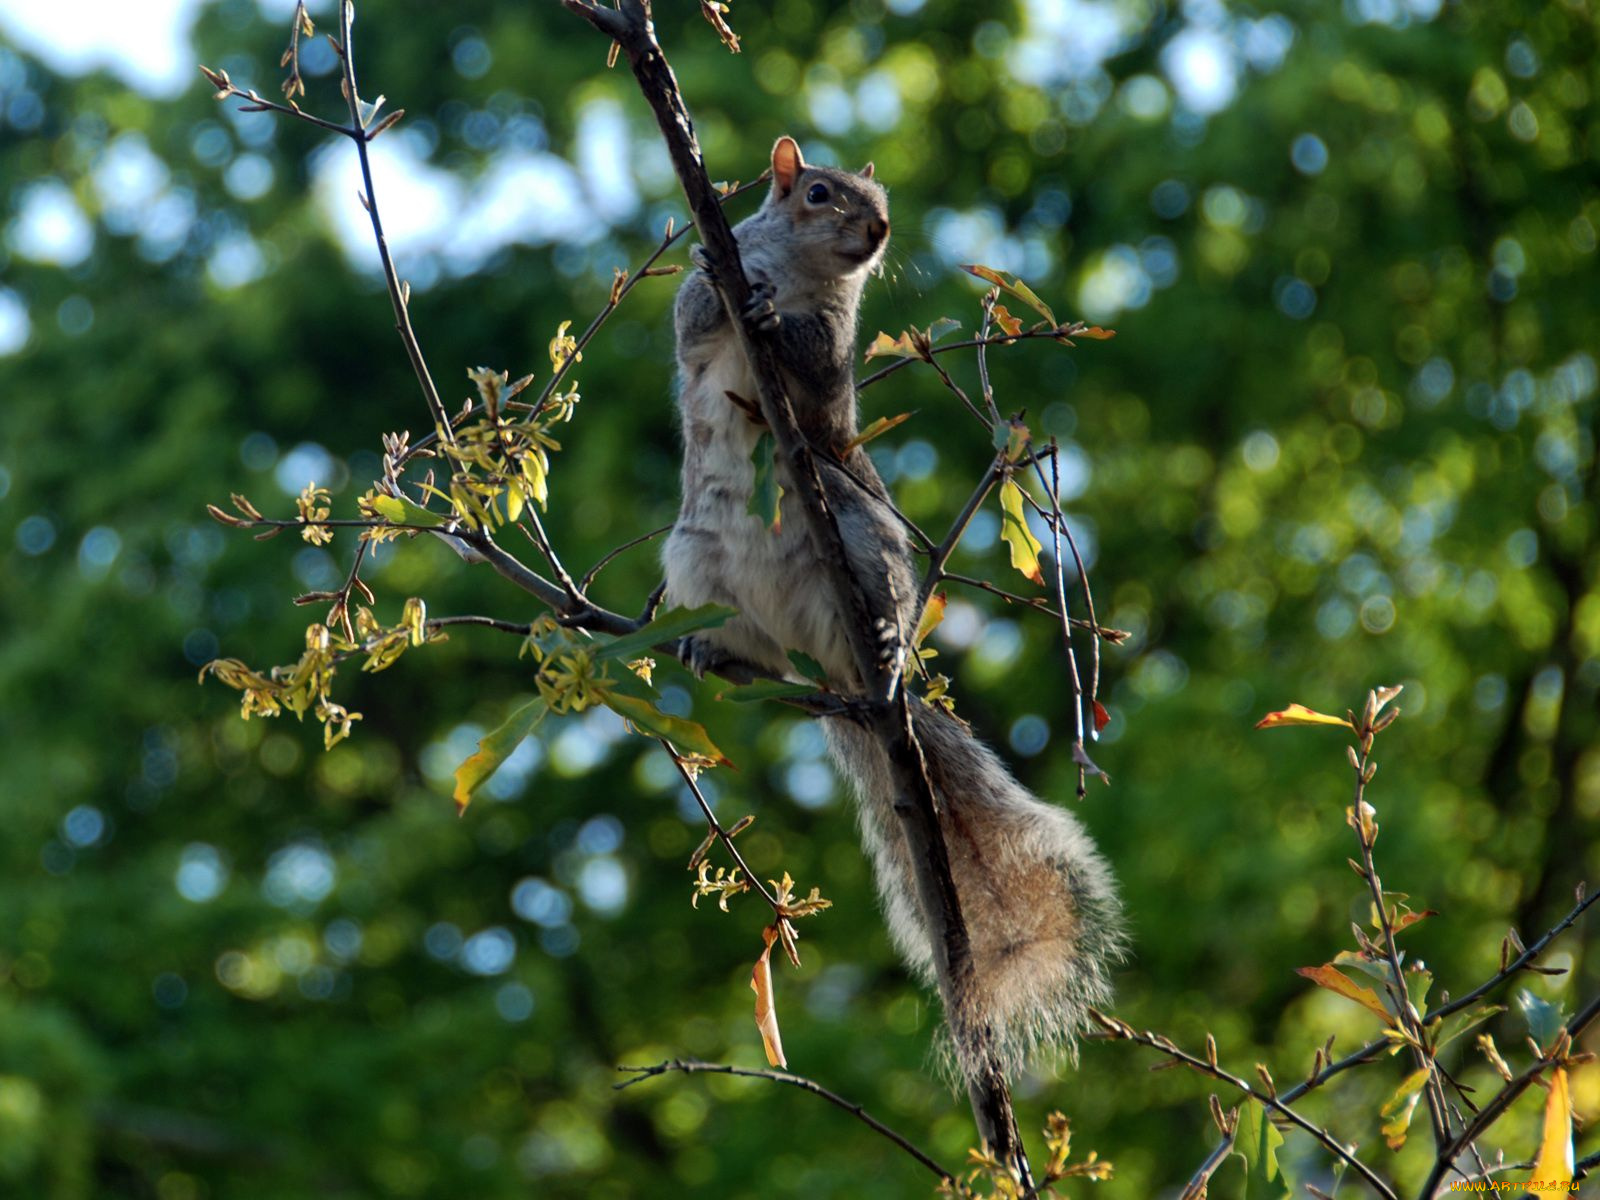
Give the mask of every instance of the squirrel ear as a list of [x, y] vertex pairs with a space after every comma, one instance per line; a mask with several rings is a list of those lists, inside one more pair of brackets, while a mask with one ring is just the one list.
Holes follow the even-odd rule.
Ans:
[[873, 178], [875, 169], [874, 163], [870, 161], [860, 170], [859, 174], [863, 177], [869, 179]]
[[791, 137], [784, 136], [777, 139], [772, 152], [772, 167], [774, 186], [779, 195], [787, 195], [792, 189], [799, 175], [806, 167], [799, 147]]

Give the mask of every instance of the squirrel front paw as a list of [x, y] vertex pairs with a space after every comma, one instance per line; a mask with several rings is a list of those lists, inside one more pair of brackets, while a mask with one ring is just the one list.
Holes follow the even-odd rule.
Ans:
[[741, 310], [741, 317], [747, 328], [753, 331], [768, 332], [778, 327], [781, 318], [774, 305], [775, 289], [771, 281], [762, 276], [751, 276], [751, 296]]
[[704, 678], [707, 673], [715, 674], [736, 684], [750, 683], [760, 677], [760, 672], [754, 665], [731, 654], [708, 638], [690, 634], [680, 640], [678, 649], [681, 661], [698, 678]]
[[694, 266], [705, 274], [713, 279], [717, 278], [716, 260], [705, 246], [701, 244], [696, 244], [690, 248], [689, 255], [691, 261]]

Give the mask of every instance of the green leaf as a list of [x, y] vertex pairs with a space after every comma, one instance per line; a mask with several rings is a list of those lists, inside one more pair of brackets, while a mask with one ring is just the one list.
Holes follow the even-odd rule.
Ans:
[[1241, 1107], [1238, 1130], [1234, 1143], [1235, 1152], [1245, 1159], [1248, 1165], [1245, 1192], [1256, 1200], [1288, 1200], [1292, 1195], [1292, 1187], [1283, 1175], [1276, 1157], [1276, 1149], [1285, 1143], [1283, 1136], [1266, 1117], [1264, 1108], [1258, 1100], [1250, 1099]]
[[633, 632], [615, 638], [596, 647], [594, 653], [596, 661], [629, 661], [647, 653], [657, 645], [668, 643], [696, 631], [720, 626], [738, 614], [736, 609], [724, 605], [706, 604], [691, 608], [672, 608], [660, 614], [648, 624]]
[[827, 676], [825, 670], [817, 660], [797, 650], [787, 651], [787, 656], [790, 662], [801, 675], [819, 685], [827, 685]]
[[705, 728], [697, 722], [663, 713], [658, 707], [653, 690], [629, 672], [625, 678], [597, 685], [595, 690], [604, 704], [645, 734], [666, 738], [678, 752], [702, 756], [723, 765], [732, 765], [711, 740]]
[[544, 699], [535, 699], [515, 709], [502, 725], [480, 739], [477, 750], [460, 765], [454, 773], [455, 785], [453, 796], [459, 812], [464, 812], [478, 788], [486, 782], [542, 720], [548, 710]]
[[780, 518], [780, 503], [782, 490], [777, 481], [775, 466], [775, 438], [768, 432], [760, 435], [750, 457], [755, 469], [754, 485], [746, 510], [748, 514], [759, 517], [768, 528], [776, 528]]
[[780, 700], [805, 696], [819, 695], [819, 690], [806, 684], [788, 683], [772, 680], [760, 680], [753, 683], [728, 688], [718, 694], [718, 699], [738, 703], [749, 703], [767, 700]]
[[1490, 1005], [1455, 1013], [1441, 1022], [1435, 1045], [1436, 1049], [1441, 1049], [1457, 1038], [1506, 1009], [1504, 1005]]
[[[444, 525], [449, 518], [449, 514], [444, 514], [426, 509], [405, 497], [396, 497], [379, 494], [373, 501], [374, 507], [387, 519], [398, 524], [406, 524], [432, 528]], [[435, 489], [435, 494], [444, 495]]]
[[1419, 1013], [1426, 1011], [1426, 998], [1433, 982], [1433, 976], [1430, 970], [1414, 969], [1406, 972], [1404, 976], [1408, 998], [1412, 1006]]
[[1001, 487], [1002, 527], [1001, 536], [1010, 549], [1011, 565], [1029, 579], [1041, 586], [1045, 583], [1038, 556], [1043, 546], [1029, 529], [1023, 511], [1023, 492], [1013, 479], [1008, 478]]
[[1516, 995], [1516, 1003], [1526, 1021], [1531, 1035], [1542, 1050], [1549, 1050], [1565, 1023], [1566, 1016], [1559, 1008], [1540, 998], [1524, 988]]
[[950, 318], [940, 318], [931, 323], [927, 330], [927, 334], [930, 344], [935, 343], [945, 336], [960, 329], [962, 325], [960, 321]]

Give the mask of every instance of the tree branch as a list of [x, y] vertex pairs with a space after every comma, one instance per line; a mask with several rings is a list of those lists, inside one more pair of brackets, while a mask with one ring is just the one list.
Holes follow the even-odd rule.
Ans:
[[674, 1059], [651, 1066], [618, 1065], [618, 1072], [635, 1072], [635, 1077], [614, 1085], [614, 1090], [622, 1090], [651, 1078], [673, 1072], [692, 1073], [711, 1073], [768, 1080], [796, 1087], [818, 1096], [850, 1114], [903, 1150], [945, 1182], [955, 1179], [938, 1162], [909, 1140], [870, 1115], [863, 1106], [850, 1102], [828, 1089], [804, 1077], [774, 1070], [745, 1068], [722, 1064], [714, 1064], [693, 1060]]
[[756, 377], [759, 404], [794, 486], [802, 520], [818, 548], [845, 619], [845, 630], [861, 681], [875, 706], [868, 726], [885, 747], [895, 792], [894, 807], [906, 836], [945, 1011], [959, 1043], [976, 1049], [973, 1058], [987, 1065], [968, 1085], [980, 1134], [996, 1155], [1015, 1168], [1025, 1187], [1032, 1177], [989, 1030], [961, 1000], [972, 991], [974, 964], [937, 812], [937, 803], [913, 729], [906, 695], [901, 686], [902, 662], [883, 658], [875, 631], [897, 625], [894, 613], [878, 613], [852, 572], [827, 491], [809, 447], [797, 427], [771, 338], [754, 336], [738, 316], [751, 295], [737, 245], [705, 167], [692, 122], [673, 73], [657, 41], [645, 0], [621, 0], [615, 12], [578, 0], [562, 2], [619, 43], [658, 124], [705, 247], [719, 266], [716, 285], [735, 333]]
[[1394, 1190], [1327, 1131], [1301, 1115], [1276, 1093], [1259, 1090], [1245, 1080], [1212, 1063], [1183, 1051], [1170, 1039], [1148, 1031], [1141, 1033], [1119, 1019], [1091, 1010], [1090, 1014], [1113, 1038], [1130, 1041], [1158, 1051], [1200, 1073], [1224, 1082], [1279, 1114], [1288, 1121], [1312, 1136], [1337, 1158], [1343, 1161], [1385, 1200], [1398, 1200]]
[[1557, 1035], [1555, 1050], [1542, 1056], [1528, 1069], [1508, 1082], [1476, 1115], [1472, 1121], [1447, 1145], [1442, 1148], [1430, 1174], [1419, 1194], [1419, 1200], [1432, 1200], [1457, 1157], [1492, 1125], [1520, 1095], [1551, 1067], [1560, 1063], [1565, 1054], [1563, 1043], [1575, 1042], [1600, 1013], [1600, 994], [1566, 1023], [1564, 1035]]

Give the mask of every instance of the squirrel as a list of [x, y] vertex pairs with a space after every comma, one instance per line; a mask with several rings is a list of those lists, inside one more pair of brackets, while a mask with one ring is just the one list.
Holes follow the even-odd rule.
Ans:
[[[1011, 1076], [1041, 1049], [1074, 1048], [1090, 1007], [1109, 1002], [1109, 968], [1126, 955], [1121, 909], [1110, 870], [1075, 816], [1032, 796], [963, 722], [940, 707], [912, 698], [913, 726], [926, 760], [974, 957], [973, 1011], [956, 1027], [988, 1026], [1002, 1069]], [[674, 605], [727, 604], [738, 611], [726, 624], [687, 638], [683, 656], [695, 673], [750, 678], [751, 669], [797, 679], [788, 651], [799, 651], [817, 660], [834, 688], [859, 694], [863, 688], [818, 551], [801, 521], [768, 522], [749, 511], [755, 472], [752, 455], [763, 430], [753, 374], [712, 281], [718, 265], [698, 246], [674, 306], [684, 455], [680, 515], [663, 548], [667, 600]], [[798, 426], [813, 448], [850, 562], [876, 613], [892, 613], [895, 629], [882, 631], [903, 661], [920, 615], [911, 546], [880, 476], [860, 445], [853, 361], [862, 291], [884, 255], [890, 228], [887, 196], [869, 164], [859, 172], [806, 165], [794, 139], [782, 137], [772, 151], [772, 187], [760, 209], [733, 229], [753, 296], [740, 317], [751, 326], [771, 331]], [[906, 841], [895, 812], [887, 751], [869, 731], [843, 717], [824, 722], [831, 756], [856, 793], [859, 824], [894, 944], [925, 985], [933, 981], [933, 958]], [[946, 1056], [968, 1081], [986, 1069], [975, 1048], [950, 1038]]]

